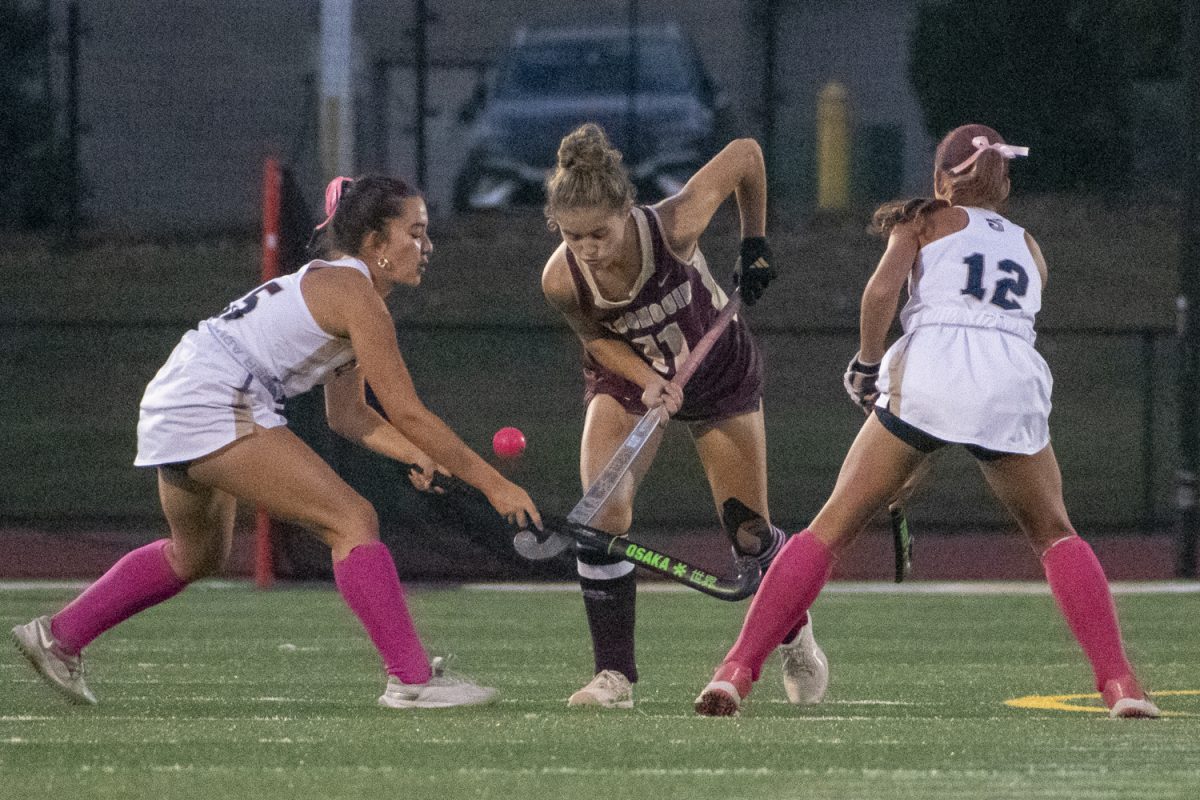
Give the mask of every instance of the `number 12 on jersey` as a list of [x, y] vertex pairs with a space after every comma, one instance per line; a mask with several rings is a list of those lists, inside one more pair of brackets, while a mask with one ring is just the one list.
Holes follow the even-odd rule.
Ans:
[[686, 359], [690, 349], [680, 326], [676, 323], [671, 323], [655, 334], [631, 338], [637, 344], [645, 357], [649, 359], [653, 368], [665, 377], [673, 376], [681, 362]]
[[[992, 297], [990, 302], [1004, 310], [1016, 310], [1022, 308], [1018, 302], [1009, 298], [1010, 294], [1020, 297], [1024, 296], [1028, 289], [1029, 280], [1027, 271], [1023, 266], [1009, 259], [1002, 259], [996, 264], [999, 271], [1016, 276], [996, 280]], [[985, 268], [984, 254], [974, 253], [963, 259], [968, 268], [968, 277], [966, 287], [961, 290], [961, 294], [969, 295], [983, 302], [986, 293], [983, 280]]]

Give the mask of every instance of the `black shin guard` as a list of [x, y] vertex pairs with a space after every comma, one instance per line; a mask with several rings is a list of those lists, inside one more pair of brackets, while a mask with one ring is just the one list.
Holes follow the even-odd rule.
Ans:
[[759, 562], [765, 572], [786, 541], [787, 535], [780, 529], [767, 523], [763, 517], [736, 498], [729, 498], [722, 505], [722, 524], [737, 556], [754, 556]]
[[[613, 578], [579, 577], [592, 641], [596, 671], [613, 670], [622, 673], [632, 684], [638, 680], [635, 658], [635, 637], [636, 580], [634, 571]], [[577, 554], [580, 562], [588, 566], [602, 567], [623, 563], [622, 559], [580, 549]]]

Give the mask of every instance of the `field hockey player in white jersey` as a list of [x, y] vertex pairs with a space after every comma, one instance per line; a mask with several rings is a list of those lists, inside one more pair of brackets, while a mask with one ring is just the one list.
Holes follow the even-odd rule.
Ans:
[[[463, 443], [418, 397], [397, 344], [394, 323], [383, 299], [398, 285], [418, 286], [432, 250], [425, 200], [405, 182], [380, 175], [333, 180], [326, 193], [327, 219], [319, 228], [328, 257], [311, 262], [295, 273], [265, 283], [186, 334], [146, 390], [141, 406], [136, 465], [157, 467], [160, 498], [171, 535], [129, 553], [60, 612], [12, 629], [18, 647], [49, 684], [75, 702], [96, 703], [83, 678], [81, 651], [100, 634], [137, 613], [175, 596], [190, 583], [218, 571], [230, 551], [237, 497], [259, 506], [274, 516], [304, 524], [331, 547], [336, 587], [381, 654], [389, 678], [379, 704], [393, 708], [458, 706], [488, 702], [495, 690], [441, 674], [430, 662], [413, 623], [390, 551], [380, 540], [376, 510], [289, 429], [281, 413], [283, 400], [323, 383], [328, 421], [333, 431], [378, 453], [422, 467], [411, 478], [418, 489], [429, 490], [435, 469], [451, 473], [481, 490], [499, 513], [516, 524], [541, 523], [537, 509], [524, 490], [505, 479]], [[387, 418], [372, 409], [364, 397], [367, 380]]]
[[[888, 240], [886, 251], [864, 291], [861, 307], [860, 348], [844, 377], [845, 388], [869, 416], [846, 457], [830, 498], [806, 530], [791, 538], [769, 570], [749, 610], [739, 638], [696, 701], [697, 713], [715, 716], [735, 715], [758, 676], [764, 659], [813, 602], [829, 577], [836, 554], [856, 537], [929, 453], [947, 444], [962, 444], [977, 459], [987, 483], [1014, 516], [1038, 555], [1058, 606], [1092, 667], [1096, 685], [1112, 717], [1156, 717], [1160, 712], [1140, 687], [1125, 652], [1106, 576], [1090, 546], [1075, 533], [1064, 505], [1060, 470], [1048, 434], [1052, 376], [1034, 346], [1034, 324], [1048, 270], [1035, 239], [1001, 214], [1010, 190], [1008, 161], [1029, 151], [1006, 144], [996, 131], [981, 125], [965, 125], [950, 132], [936, 149], [933, 198], [885, 205], [875, 213], [876, 227]], [[904, 333], [889, 349], [884, 344], [905, 281], [910, 297], [901, 314]]]

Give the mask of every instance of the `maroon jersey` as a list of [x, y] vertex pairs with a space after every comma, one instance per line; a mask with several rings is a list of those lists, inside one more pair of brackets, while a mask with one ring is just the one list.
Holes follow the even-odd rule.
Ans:
[[[627, 342], [657, 373], [670, 380], [729, 300], [710, 273], [699, 247], [687, 262], [673, 254], [664, 240], [656, 213], [648, 207], [634, 206], [633, 213], [641, 245], [642, 269], [627, 299], [612, 301], [601, 296], [591, 274], [566, 250], [567, 263], [584, 314]], [[714, 421], [758, 409], [762, 394], [763, 372], [761, 351], [740, 314], [728, 327], [684, 388], [684, 404], [674, 418], [686, 421]], [[601, 366], [584, 350], [585, 401], [589, 402], [597, 393], [613, 396], [630, 414], [641, 415], [647, 410], [640, 401], [642, 388]]]

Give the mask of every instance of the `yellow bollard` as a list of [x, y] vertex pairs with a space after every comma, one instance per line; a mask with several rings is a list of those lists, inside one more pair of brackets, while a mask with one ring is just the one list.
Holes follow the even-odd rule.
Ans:
[[817, 195], [818, 207], [824, 210], [844, 210], [849, 206], [850, 182], [850, 119], [847, 90], [842, 83], [831, 81], [822, 88], [818, 98], [817, 117]]

